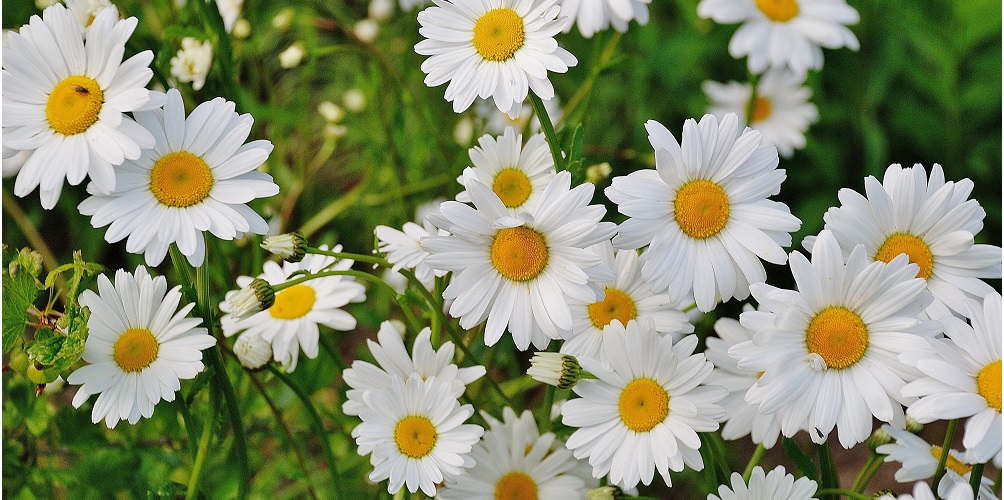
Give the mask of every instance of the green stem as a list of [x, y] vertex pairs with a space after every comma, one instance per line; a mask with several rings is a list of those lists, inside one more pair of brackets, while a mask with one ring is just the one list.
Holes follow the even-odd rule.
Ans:
[[186, 500], [193, 500], [196, 496], [198, 483], [207, 452], [212, 432], [211, 432], [215, 418], [209, 417], [204, 423], [203, 430], [199, 442], [196, 456], [190, 476], [186, 494]]
[[864, 494], [838, 488], [825, 488], [816, 491], [816, 496], [821, 497], [825, 495], [836, 495], [839, 499], [839, 496], [845, 496], [849, 498], [860, 500], [872, 500], [872, 497]]
[[751, 93], [750, 98], [747, 104], [746, 113], [746, 126], [752, 126], [754, 114], [760, 75], [756, 74], [750, 74]]
[[[458, 332], [457, 332], [452, 328], [447, 328], [448, 331], [455, 345], [463, 352], [466, 357], [476, 364], [481, 364], [460, 337]], [[510, 407], [515, 408], [511, 400], [498, 383], [491, 377], [490, 373], [486, 373], [482, 378], [487, 380], [490, 386], [502, 399]]]
[[299, 230], [305, 237], [309, 237], [347, 209], [355, 205], [360, 198], [367, 187], [369, 179], [365, 179], [347, 193], [335, 199], [319, 211], [305, 223]]
[[856, 492], [863, 493], [865, 489], [882, 464], [884, 455], [873, 452], [852, 485], [851, 490]]
[[529, 96], [534, 112], [538, 119], [541, 125], [541, 129], [544, 133], [557, 171], [561, 171], [566, 169], [557, 135], [552, 124], [549, 116], [540, 97], [531, 90]]
[[998, 469], [997, 477], [994, 483], [994, 492], [995, 496], [1000, 497], [1001, 493], [1002, 479], [1002, 470]]
[[578, 108], [585, 103], [590, 94], [597, 79], [604, 69], [606, 69], [616, 52], [616, 48], [623, 35], [621, 32], [614, 32], [604, 48], [597, 63], [595, 64], [584, 82], [570, 99], [564, 108], [562, 117], [559, 121], [559, 124], [564, 123], [566, 119], [573, 115]]
[[939, 483], [946, 471], [946, 466], [951, 446], [958, 423], [958, 419], [953, 419], [949, 421], [944, 438], [941, 453], [936, 470], [931, 483], [932, 491], [937, 492], [937, 488]]
[[361, 262], [365, 262], [379, 265], [385, 267], [389, 267], [393, 266], [389, 262], [382, 258], [370, 255], [342, 252], [336, 252], [307, 246], [306, 252], [310, 254], [315, 254], [333, 257], [339, 259], [349, 259]]
[[393, 295], [397, 296], [397, 291], [381, 279], [373, 275], [364, 272], [351, 270], [341, 270], [337, 271], [327, 271], [312, 273], [272, 286], [273, 291], [277, 292], [305, 282], [314, 279], [333, 276], [351, 276], [378, 284], [383, 286], [390, 290]]
[[824, 488], [833, 489], [840, 489], [839, 478], [831, 452], [828, 441], [818, 445], [817, 449], [820, 468], [821, 484]]
[[978, 463], [973, 465], [970, 478], [970, 483], [973, 493], [973, 498], [980, 498], [979, 491], [981, 484], [984, 469], [986, 464], [984, 463]]
[[742, 475], [744, 482], [748, 483], [749, 480], [754, 469], [759, 463], [765, 453], [766, 449], [763, 444], [758, 444]]
[[[24, 235], [28, 241], [30, 246], [36, 250], [41, 256], [46, 270], [51, 271], [59, 267], [59, 263], [50, 249], [42, 236], [32, 223], [24, 211], [22, 210], [15, 197], [9, 194], [7, 190], [2, 190], [2, 200], [3, 210], [7, 212]], [[62, 288], [65, 281], [60, 274], [59, 276], [60, 288]]]

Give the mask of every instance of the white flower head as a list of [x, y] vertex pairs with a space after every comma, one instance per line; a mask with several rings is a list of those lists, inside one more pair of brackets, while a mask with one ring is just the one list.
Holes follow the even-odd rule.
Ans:
[[[490, 135], [485, 135], [479, 138], [477, 146], [472, 147], [469, 151], [475, 177], [490, 188], [513, 214], [523, 211], [529, 211], [556, 173], [554, 162], [543, 134], [533, 134], [523, 147], [522, 134], [507, 126], [502, 135], [496, 138]], [[472, 201], [470, 195], [465, 191], [461, 191], [456, 197], [457, 201], [468, 203]], [[463, 174], [456, 180], [461, 184], [465, 183]]]
[[66, 6], [78, 21], [84, 29], [91, 25], [100, 11], [106, 8], [116, 9], [116, 18], [117, 16], [117, 7], [109, 0], [65, 0]]
[[[528, 126], [531, 133], [540, 133], [540, 120], [535, 117], [529, 99], [524, 100], [522, 104], [505, 111], [499, 110], [491, 100], [478, 98], [474, 104], [474, 111], [479, 127], [488, 134], [499, 135], [504, 133], [507, 128], [511, 127], [518, 132], [525, 132]], [[563, 115], [559, 98], [556, 96], [550, 99], [542, 100], [546, 112], [552, 124], [557, 128]]]
[[216, 0], [217, 7], [224, 22], [224, 27], [229, 34], [232, 31], [240, 16], [243, 8], [244, 0]]
[[[631, 20], [636, 20], [639, 25], [647, 24], [649, 17], [648, 6], [651, 0], [563, 0], [561, 4], [561, 15], [573, 19], [583, 37], [590, 38], [596, 33], [612, 26], [619, 32], [625, 32]], [[565, 27], [564, 32], [570, 32], [571, 24]]]
[[819, 485], [805, 476], [797, 479], [792, 475], [786, 472], [783, 466], [778, 466], [767, 474], [762, 467], [758, 466], [753, 469], [748, 485], [743, 479], [742, 475], [737, 472], [733, 473], [730, 479], [731, 485], [720, 485], [718, 489], [718, 495], [708, 494], [708, 500], [760, 500], [764, 499], [779, 500], [812, 500]]
[[181, 43], [181, 48], [174, 57], [170, 59], [171, 73], [179, 82], [191, 82], [193, 90], [200, 90], [204, 84], [212, 63], [213, 51], [212, 43], [207, 40], [203, 41], [192, 37], [184, 37]]
[[260, 368], [270, 361], [273, 355], [272, 351], [271, 344], [259, 335], [246, 334], [238, 337], [233, 346], [233, 351], [241, 365], [248, 369], [253, 370]]
[[[879, 446], [875, 452], [886, 455], [884, 462], [898, 462], [902, 465], [895, 473], [894, 478], [901, 483], [908, 483], [931, 478], [935, 474], [942, 450], [941, 446], [931, 445], [921, 437], [904, 430], [895, 428], [887, 424], [881, 428], [896, 440], [895, 442]], [[972, 465], [966, 463], [956, 451], [950, 449], [946, 464], [945, 474], [938, 486], [939, 494], [944, 498], [955, 485], [963, 484], [969, 487], [972, 470]], [[984, 476], [981, 480], [981, 498], [987, 500], [994, 497], [992, 490], [993, 482]]]

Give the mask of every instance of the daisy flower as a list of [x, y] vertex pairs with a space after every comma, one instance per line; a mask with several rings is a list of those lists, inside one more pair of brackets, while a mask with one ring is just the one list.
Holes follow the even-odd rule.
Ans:
[[107, 193], [117, 188], [114, 165], [140, 158], [141, 150], [155, 146], [154, 138], [149, 131], [124, 114], [159, 104], [160, 99], [145, 88], [154, 73], [148, 68], [154, 53], [144, 51], [124, 61], [125, 44], [137, 25], [136, 17], [119, 21], [116, 9], [103, 9], [93, 20], [84, 41], [85, 29], [62, 4], [45, 8], [41, 17], [36, 15], [17, 33], [9, 32], [3, 59], [4, 92], [2, 97], [4, 150], [31, 151], [17, 175], [13, 193], [22, 198], [38, 187], [42, 206], [50, 210], [57, 202], [65, 180], [77, 186], [89, 175], [95, 191]]
[[764, 499], [779, 500], [808, 500], [813, 498], [818, 486], [815, 482], [806, 477], [796, 478], [786, 472], [783, 466], [778, 466], [770, 472], [765, 474], [764, 469], [758, 466], [753, 469], [748, 486], [739, 472], [733, 473], [731, 477], [731, 485], [720, 485], [718, 489], [718, 495], [708, 494], [708, 500], [760, 500]]
[[907, 413], [921, 423], [967, 417], [963, 442], [967, 452], [966, 459], [972, 463], [980, 463], [993, 459], [998, 468], [1001, 464], [1002, 420], [1001, 372], [1002, 360], [1001, 336], [1002, 328], [1002, 301], [1000, 293], [992, 292], [981, 303], [974, 300], [967, 301], [971, 326], [955, 316], [941, 318], [948, 339], [930, 341], [929, 346], [902, 355], [900, 359], [924, 373], [922, 377], [903, 388], [904, 396], [921, 398], [909, 406]]
[[359, 414], [362, 421], [353, 431], [359, 450], [372, 450], [370, 460], [375, 470], [368, 476], [371, 481], [377, 482], [389, 479], [388, 492], [394, 494], [404, 486], [413, 493], [420, 489], [430, 497], [436, 494], [436, 484], [454, 478], [475, 464], [470, 455], [472, 449], [485, 431], [481, 426], [463, 423], [475, 412], [471, 404], [461, 406], [451, 392], [451, 385], [434, 377], [423, 380], [419, 374], [412, 374], [406, 381], [392, 376], [390, 386], [382, 390], [367, 391], [363, 396], [366, 407]]
[[573, 327], [569, 299], [591, 302], [602, 298], [601, 291], [594, 283], [608, 281], [614, 278], [598, 256], [584, 248], [610, 237], [617, 227], [611, 222], [600, 222], [606, 211], [601, 205], [588, 205], [593, 196], [593, 186], [588, 184], [570, 188], [570, 174], [565, 170], [553, 178], [530, 210], [513, 215], [500, 198], [468, 168], [465, 172], [465, 187], [475, 207], [454, 201], [443, 202], [440, 213], [430, 217], [437, 226], [449, 232], [451, 236], [432, 236], [422, 239], [422, 246], [432, 253], [425, 261], [433, 268], [455, 272], [443, 295], [446, 300], [454, 300], [449, 309], [449, 314], [460, 319], [460, 325], [467, 330], [487, 320], [484, 343], [494, 345], [507, 327], [517, 347], [525, 351], [531, 342], [539, 349], [545, 349], [551, 339], [568, 338]]
[[86, 289], [79, 297], [79, 304], [91, 312], [87, 324], [89, 331], [82, 358], [88, 364], [72, 372], [67, 379], [68, 384], [81, 385], [71, 403], [78, 408], [93, 394], [99, 394], [92, 411], [92, 423], [103, 419], [110, 429], [123, 419], [134, 425], [141, 417], [151, 417], [156, 404], [162, 400], [173, 401], [181, 380], [191, 379], [204, 369], [201, 351], [216, 344], [216, 339], [200, 326], [202, 319], [186, 317], [195, 305], [188, 304], [177, 310], [182, 297], [179, 286], [167, 290], [167, 280], [162, 276], [152, 277], [142, 265], [132, 274], [124, 270], [117, 271], [114, 284], [103, 274], [98, 277], [98, 294]]
[[667, 292], [674, 303], [680, 303], [693, 293], [700, 311], [709, 312], [719, 300], [748, 297], [749, 284], [764, 282], [767, 276], [760, 259], [781, 265], [787, 260], [783, 248], [791, 245], [791, 234], [802, 224], [783, 203], [771, 201], [768, 197], [779, 193], [786, 171], [776, 168], [779, 162], [775, 146], [761, 144], [761, 133], [747, 128], [741, 131], [736, 114], [728, 114], [720, 121], [712, 115], [704, 115], [699, 124], [691, 118], [685, 123], [681, 143], [662, 125], [652, 120], [646, 123], [650, 141], [656, 152], [656, 170], [642, 170], [613, 179], [605, 193], [629, 219], [621, 224], [613, 246], [623, 249], [633, 249], [649, 245], [641, 276], [658, 293]]
[[[227, 292], [226, 299], [218, 305], [225, 314], [221, 319], [221, 326], [224, 334], [229, 337], [239, 333], [243, 335], [260, 336], [271, 343], [274, 360], [284, 366], [290, 372], [295, 370], [300, 349], [310, 359], [317, 358], [320, 324], [342, 332], [356, 328], [356, 321], [354, 317], [340, 308], [349, 303], [365, 301], [365, 287], [350, 276], [328, 276], [309, 280], [276, 292], [274, 304], [267, 309], [241, 319], [234, 319], [228, 300], [239, 291], [235, 290]], [[355, 262], [350, 259], [337, 260], [333, 257], [310, 253], [297, 263], [284, 262], [280, 265], [267, 260], [259, 277], [274, 286], [285, 282], [292, 274], [301, 271], [316, 272], [348, 270]], [[253, 278], [249, 276], [239, 276], [236, 281], [238, 287], [243, 288], [251, 284]], [[333, 252], [341, 252], [341, 245], [336, 245]], [[321, 250], [327, 250], [327, 246], [321, 246]]]
[[[109, 0], [65, 0], [66, 6], [83, 28], [87, 28], [92, 24], [96, 17], [98, 12], [106, 8], [110, 8], [117, 9], [113, 3]], [[116, 17], [118, 15], [116, 9]]]
[[171, 74], [180, 82], [191, 82], [193, 90], [199, 91], [204, 84], [212, 63], [213, 50], [212, 43], [208, 41], [204, 41], [191, 37], [184, 37], [181, 42], [181, 48], [170, 61]]
[[[512, 127], [517, 131], [525, 131], [528, 125], [532, 133], [540, 132], [540, 120], [534, 119], [532, 106], [527, 98], [517, 110], [513, 118], [507, 112], [499, 111], [491, 100], [479, 99], [474, 104], [474, 112], [478, 123], [482, 125], [484, 131], [493, 135], [503, 134], [508, 127]], [[562, 119], [563, 111], [559, 102], [559, 98], [556, 96], [550, 99], [542, 101], [551, 123], [558, 128], [558, 122]]]
[[670, 336], [659, 336], [651, 326], [630, 321], [624, 335], [619, 335], [604, 343], [609, 365], [587, 358], [581, 359], [582, 367], [595, 375], [597, 379], [580, 380], [572, 389], [580, 397], [566, 402], [561, 407], [562, 423], [577, 428], [565, 444], [578, 458], [588, 457], [595, 478], [608, 475], [611, 484], [633, 489], [639, 482], [650, 484], [657, 469], [667, 485], [671, 485], [669, 470], [680, 473], [685, 465], [695, 470], [703, 469], [704, 464], [698, 449], [701, 444], [697, 433], [716, 431], [725, 411], [717, 404], [727, 393], [720, 387], [701, 385], [713, 369], [702, 353], [694, 353], [697, 343], [696, 335], [687, 336], [674, 345]]
[[754, 129], [763, 133], [763, 143], [775, 145], [782, 157], [789, 158], [793, 155], [794, 150], [803, 148], [806, 144], [805, 132], [819, 117], [817, 107], [810, 102], [811, 90], [804, 86], [804, 78], [800, 78], [789, 71], [783, 70], [776, 70], [765, 73], [758, 82], [756, 98], [753, 103], [752, 118], [747, 115], [748, 107], [752, 93], [752, 87], [749, 83], [730, 82], [726, 84], [710, 81], [705, 81], [702, 87], [710, 102], [708, 113], [715, 114], [720, 120], [728, 113], [735, 113]]
[[899, 254], [906, 254], [912, 262], [919, 266], [918, 277], [925, 279], [935, 299], [926, 314], [936, 320], [951, 313], [966, 314], [966, 298], [981, 299], [995, 290], [979, 278], [1000, 279], [1002, 275], [1001, 247], [974, 243], [974, 236], [982, 230], [985, 212], [977, 201], [968, 199], [974, 185], [968, 178], [958, 182], [946, 181], [940, 165], [934, 164], [929, 179], [922, 165], [906, 168], [894, 163], [886, 171], [882, 182], [871, 176], [865, 179], [865, 196], [846, 188], [839, 191], [840, 207], [830, 208], [824, 216], [825, 228], [831, 230], [846, 256], [857, 244], [863, 244], [870, 259], [887, 262]]
[[602, 300], [589, 302], [570, 301], [573, 323], [573, 336], [561, 345], [561, 352], [575, 356], [606, 360], [601, 346], [603, 338], [611, 332], [605, 328], [613, 322], [618, 322], [623, 326], [632, 320], [651, 321], [659, 335], [676, 334], [678, 339], [682, 334], [694, 332], [694, 328], [687, 316], [664, 294], [654, 294], [641, 277], [642, 257], [634, 250], [615, 250], [608, 240], [589, 247], [589, 250], [599, 255], [605, 265], [614, 271], [614, 280], [596, 283], [605, 292]]
[[740, 324], [756, 332], [753, 339], [731, 347], [730, 354], [739, 360], [738, 367], [743, 370], [764, 373], [746, 394], [746, 401], [766, 414], [780, 413], [782, 434], [789, 438], [800, 429], [808, 430], [813, 442], [822, 443], [836, 425], [841, 446], [848, 448], [867, 439], [871, 432], [873, 418], [902, 427], [906, 425], [902, 405], [913, 401], [901, 395], [901, 389], [919, 373], [897, 360], [897, 355], [926, 344], [926, 339], [941, 332], [940, 323], [920, 320], [916, 317], [931, 300], [923, 281], [915, 277], [917, 268], [901, 256], [888, 263], [869, 261], [862, 246], [855, 247], [845, 264], [838, 244], [830, 232], [823, 230], [816, 239], [811, 262], [799, 252], [792, 252], [789, 263], [798, 290], [781, 290], [765, 284], [754, 284], [751, 291], [762, 310], [742, 312]]
[[[877, 500], [936, 500], [940, 497], [941, 500], [974, 500], [974, 496], [971, 487], [968, 485], [956, 484], [949, 490], [947, 495], [940, 495], [937, 498], [926, 481], [921, 481], [916, 483], [913, 490], [913, 494], [905, 494], [897, 496], [890, 494], [877, 497]], [[997, 498], [994, 496], [986, 497], [981, 495], [979, 500], [988, 500]]]
[[[534, 134], [522, 147], [522, 134], [518, 134], [513, 128], [507, 127], [502, 135], [497, 138], [490, 135], [483, 135], [479, 140], [479, 144], [469, 150], [475, 178], [485, 184], [489, 185], [506, 207], [514, 213], [530, 210], [550, 181], [556, 174], [555, 166], [543, 134]], [[456, 196], [457, 201], [468, 203], [472, 201], [470, 196], [466, 191], [462, 191]], [[457, 178], [458, 183], [464, 184], [464, 176]]]
[[844, 47], [856, 50], [860, 47], [855, 35], [845, 26], [856, 24], [859, 19], [858, 12], [843, 0], [701, 0], [697, 9], [699, 17], [710, 18], [722, 24], [743, 23], [733, 36], [729, 45], [729, 53], [736, 58], [748, 56], [748, 66], [751, 72], [759, 74], [770, 68], [779, 69], [786, 67], [803, 77], [809, 69], [821, 69], [823, 62], [822, 47], [833, 49]]
[[423, 204], [416, 208], [415, 220], [421, 223], [411, 222], [405, 223], [401, 230], [381, 225], [376, 226], [375, 233], [378, 240], [378, 249], [392, 265], [391, 271], [398, 276], [405, 278], [397, 273], [402, 269], [408, 269], [413, 271], [417, 279], [423, 283], [430, 290], [434, 283], [434, 278], [446, 275], [447, 271], [433, 270], [424, 261], [431, 254], [421, 246], [421, 238], [433, 235], [445, 236], [449, 233], [438, 229], [428, 220], [427, 215], [436, 211], [443, 200], [440, 198]]
[[[896, 481], [903, 483], [929, 479], [935, 474], [942, 451], [942, 446], [933, 446], [920, 437], [905, 430], [895, 428], [889, 425], [885, 425], [881, 428], [896, 440], [895, 442], [876, 447], [876, 452], [885, 455], [884, 462], [901, 462], [901, 467], [894, 474]], [[957, 484], [970, 485], [972, 466], [964, 462], [955, 450], [950, 450], [946, 465], [945, 475], [938, 486], [939, 493], [943, 498]], [[989, 478], [981, 477], [981, 498], [993, 498], [992, 489], [993, 483]]]
[[547, 76], [548, 71], [563, 73], [578, 62], [573, 55], [557, 45], [553, 37], [567, 25], [564, 18], [558, 19], [560, 8], [556, 0], [477, 0], [454, 3], [448, 0], [442, 0], [419, 13], [420, 33], [425, 38], [414, 47], [418, 54], [432, 56], [421, 64], [426, 76], [425, 83], [432, 88], [450, 81], [444, 97], [453, 104], [454, 111], [460, 113], [467, 109], [477, 97], [493, 99], [498, 109], [514, 117], [531, 90], [543, 100], [554, 98], [554, 90]]
[[89, 197], [77, 206], [82, 214], [92, 216], [91, 223], [95, 228], [110, 225], [104, 237], [111, 244], [128, 237], [126, 251], [145, 254], [147, 265], [160, 265], [170, 246], [174, 242], [195, 268], [204, 261], [206, 247], [202, 231], [208, 231], [220, 239], [231, 240], [242, 237], [245, 233], [264, 234], [269, 230], [266, 221], [246, 204], [257, 198], [273, 196], [280, 191], [271, 176], [254, 170], [266, 160], [273, 147], [268, 140], [259, 140], [244, 144], [251, 130], [253, 119], [249, 114], [237, 115], [234, 103], [220, 97], [201, 104], [186, 118], [181, 94], [175, 88], [167, 92], [167, 103], [163, 109], [135, 113], [136, 120], [157, 138], [152, 149], [145, 150], [138, 159], [127, 161], [117, 169], [115, 189], [109, 194], [102, 194], [96, 181], [88, 186]]
[[494, 500], [498, 498], [520, 499], [541, 498], [560, 500], [576, 500], [584, 498], [587, 485], [595, 486], [596, 482], [572, 455], [565, 445], [550, 432], [541, 435], [530, 411], [526, 410], [518, 417], [511, 408], [505, 407], [501, 423], [486, 413], [482, 413], [491, 428], [485, 432], [482, 441], [475, 445], [470, 456], [477, 464], [446, 484], [436, 497], [445, 500]]
[[243, 8], [244, 0], [216, 0], [217, 7], [223, 20], [225, 29], [229, 33], [232, 31], [240, 16]]
[[[619, 32], [625, 32], [630, 21], [636, 20], [640, 26], [647, 24], [649, 18], [648, 5], [652, 0], [563, 0], [561, 4], [561, 15], [573, 19], [583, 37], [590, 38], [596, 33], [612, 26]], [[565, 27], [564, 32], [570, 32], [571, 24]]]

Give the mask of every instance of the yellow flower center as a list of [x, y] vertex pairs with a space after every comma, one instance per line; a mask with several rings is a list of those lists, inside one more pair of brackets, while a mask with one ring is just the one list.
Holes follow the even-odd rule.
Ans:
[[525, 40], [524, 23], [522, 18], [512, 9], [504, 8], [497, 8], [486, 13], [477, 20], [473, 29], [474, 34], [472, 42], [478, 53], [486, 60], [499, 62], [513, 57], [515, 53], [523, 46]]
[[501, 275], [513, 281], [524, 282], [535, 278], [543, 271], [547, 264], [549, 253], [545, 238], [541, 233], [529, 228], [521, 227], [503, 228], [496, 233], [490, 249], [490, 255], [494, 267]]
[[523, 171], [513, 168], [508, 168], [500, 171], [495, 177], [492, 188], [495, 193], [507, 208], [515, 208], [520, 206], [527, 201], [532, 191], [532, 186], [529, 178]]
[[593, 325], [597, 328], [601, 330], [614, 320], [620, 321], [622, 325], [626, 325], [631, 320], [637, 317], [635, 302], [629, 295], [620, 290], [612, 288], [606, 288], [604, 298], [600, 301], [593, 303], [588, 306], [588, 313]]
[[621, 419], [628, 428], [636, 432], [648, 432], [667, 417], [669, 410], [668, 405], [670, 397], [663, 387], [653, 380], [646, 378], [638, 378], [627, 384], [621, 393], [618, 406]]
[[977, 383], [978, 393], [986, 400], [988, 407], [994, 408], [1000, 413], [1002, 410], [1002, 361], [998, 360], [987, 365], [981, 369], [976, 379]]
[[779, 22], [786, 22], [797, 16], [799, 12], [799, 8], [797, 0], [756, 0], [756, 5], [765, 16], [774, 21]]
[[752, 117], [752, 122], [760, 122], [768, 118], [772, 111], [772, 104], [770, 100], [761, 96], [757, 96], [754, 102]]
[[201, 158], [186, 151], [180, 151], [165, 155], [156, 162], [150, 173], [150, 190], [159, 202], [170, 207], [184, 208], [202, 202], [209, 194], [214, 182], [211, 169]]
[[394, 439], [400, 452], [407, 457], [418, 459], [428, 455], [435, 446], [438, 436], [435, 428], [428, 418], [420, 416], [408, 416], [398, 422], [394, 431]]
[[103, 91], [95, 80], [85, 76], [69, 76], [57, 84], [49, 95], [46, 106], [46, 116], [50, 126], [55, 131], [64, 135], [72, 135], [84, 132], [98, 120], [103, 103]]
[[909, 258], [910, 262], [916, 264], [920, 267], [917, 277], [925, 279], [929, 278], [933, 269], [933, 255], [928, 245], [920, 238], [908, 233], [896, 233], [889, 236], [876, 252], [874, 260], [888, 263], [900, 254], [906, 254]]
[[[947, 460], [946, 467], [951, 470], [962, 476], [964, 476], [972, 470], [972, 466], [965, 464], [949, 453]], [[934, 445], [931, 449], [931, 453], [936, 459], [940, 459], [943, 448], [940, 446]]]
[[703, 239], [716, 235], [724, 228], [729, 218], [730, 205], [728, 197], [723, 189], [715, 183], [708, 180], [693, 180], [684, 185], [677, 191], [674, 203], [674, 217], [681, 230], [686, 234], [694, 238]]
[[275, 299], [274, 303], [268, 310], [272, 317], [277, 319], [290, 320], [296, 319], [304, 316], [311, 311], [316, 299], [316, 294], [313, 288], [305, 284], [299, 284], [280, 291], [275, 294]]
[[868, 345], [868, 334], [865, 324], [857, 314], [845, 308], [836, 306], [830, 306], [818, 313], [810, 322], [806, 330], [806, 343], [809, 351], [822, 357], [828, 367], [839, 369], [847, 368], [857, 362], [864, 354]]
[[535, 500], [538, 498], [536, 482], [528, 475], [522, 472], [516, 471], [512, 471], [500, 478], [496, 484], [494, 498], [497, 500]]
[[117, 365], [125, 372], [136, 372], [144, 369], [157, 359], [159, 344], [150, 330], [143, 328], [130, 328], [121, 334], [113, 346], [113, 358]]

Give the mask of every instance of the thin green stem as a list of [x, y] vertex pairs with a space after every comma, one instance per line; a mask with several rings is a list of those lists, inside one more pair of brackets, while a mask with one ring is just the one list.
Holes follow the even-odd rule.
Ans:
[[[452, 328], [447, 328], [448, 331], [454, 343], [463, 352], [466, 357], [476, 364], [481, 364], [460, 337], [459, 333]], [[488, 381], [490, 386], [502, 399], [508, 406], [515, 408], [508, 396], [498, 383], [498, 382], [493, 379], [489, 373], [486, 373], [482, 378]]]
[[186, 500], [191, 500], [195, 498], [198, 490], [198, 484], [210, 441], [214, 419], [211, 417], [204, 422], [202, 433], [199, 440], [198, 449], [189, 480], [186, 492]]
[[872, 497], [864, 494], [838, 488], [825, 488], [816, 491], [816, 496], [821, 497], [827, 495], [836, 495], [839, 499], [839, 496], [846, 496], [846, 497], [858, 500], [872, 500]]
[[186, 398], [183, 394], [179, 394], [175, 399], [175, 403], [184, 422], [187, 435], [188, 435], [188, 445], [192, 453], [193, 461], [196, 456], [196, 448], [193, 448], [193, 445], [196, 441], [195, 431], [192, 427], [193, 423]]
[[751, 91], [750, 98], [747, 104], [746, 113], [746, 126], [751, 126], [753, 122], [756, 106], [755, 107], [757, 96], [758, 86], [760, 78], [760, 75], [756, 74], [751, 74], [750, 77]]
[[882, 464], [884, 455], [879, 454], [873, 451], [865, 465], [861, 470], [852, 485], [851, 490], [856, 492], [863, 493], [865, 489]]
[[308, 281], [315, 279], [332, 276], [351, 276], [378, 284], [382, 285], [391, 291], [396, 297], [397, 293], [395, 289], [378, 277], [364, 272], [351, 270], [340, 270], [338, 271], [327, 271], [312, 273], [272, 286], [273, 291], [277, 292]]
[[342, 252], [337, 252], [307, 246], [306, 252], [310, 254], [315, 254], [333, 257], [339, 259], [349, 259], [361, 262], [365, 262], [379, 265], [385, 267], [389, 267], [393, 266], [389, 262], [382, 258], [370, 255]]
[[563, 110], [563, 115], [558, 123], [561, 124], [569, 117], [573, 115], [577, 109], [584, 104], [591, 93], [596, 81], [603, 70], [607, 68], [616, 52], [617, 46], [624, 33], [615, 31], [604, 48], [598, 60], [583, 83], [576, 92], [569, 100]]
[[558, 138], [542, 100], [531, 90], [529, 93], [529, 97], [536, 116], [541, 125], [541, 129], [544, 133], [557, 171], [565, 170], [566, 166], [563, 159]]
[[823, 488], [836, 489], [840, 489], [839, 478], [829, 445], [829, 440], [818, 445], [817, 449], [820, 468], [821, 485]]
[[170, 244], [169, 251], [173, 266], [178, 273], [184, 287], [193, 288], [193, 278], [191, 273], [191, 269], [185, 256], [181, 253], [176, 244]]
[[970, 483], [973, 493], [973, 498], [980, 498], [979, 491], [982, 480], [984, 469], [987, 463], [978, 463], [973, 465], [970, 477]]
[[936, 470], [931, 483], [932, 491], [937, 492], [937, 488], [939, 483], [946, 471], [946, 466], [951, 446], [958, 423], [958, 419], [953, 419], [949, 421], [944, 438], [941, 453]]
[[[55, 269], [60, 265], [44, 239], [29, 219], [18, 203], [16, 198], [7, 192], [7, 190], [2, 190], [2, 200], [3, 210], [7, 212], [24, 235], [33, 249], [34, 249], [41, 255], [43, 264], [49, 272]], [[61, 274], [58, 279], [61, 283], [65, 282]]]
[[755, 467], [757, 466], [764, 455], [766, 450], [765, 446], [762, 444], [758, 444], [742, 475], [744, 482], [748, 482]]

